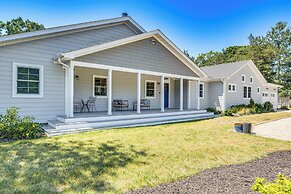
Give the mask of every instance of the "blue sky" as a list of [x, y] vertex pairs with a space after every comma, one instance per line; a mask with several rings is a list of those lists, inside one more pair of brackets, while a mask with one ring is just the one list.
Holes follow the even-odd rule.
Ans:
[[0, 20], [5, 21], [20, 16], [43, 24], [47, 27], [63, 25], [116, 17], [120, 16], [122, 12], [126, 12], [135, 20], [147, 30], [159, 29], [171, 39], [177, 46], [183, 50], [189, 50], [189, 53], [195, 56], [199, 53], [211, 51], [218, 51], [228, 46], [235, 45], [246, 45], [248, 42], [247, 38], [250, 33], [257, 35], [262, 35], [279, 21], [285, 21], [291, 24], [291, 0], [243, 0], [239, 1], [233, 0], [202, 0], [198, 1], [168, 0], [151, 1], [151, 0], [140, 1], [116, 0], [105, 0], [101, 1], [95, 0], [70, 0], [66, 1], [56, 0], [10, 0], [1, 2]]

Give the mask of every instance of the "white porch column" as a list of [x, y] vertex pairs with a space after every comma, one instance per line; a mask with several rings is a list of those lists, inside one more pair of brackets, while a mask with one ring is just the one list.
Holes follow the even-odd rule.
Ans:
[[141, 113], [140, 106], [140, 101], [141, 93], [140, 95], [141, 89], [140, 85], [141, 87], [141, 74], [139, 71], [137, 74], [137, 108], [136, 106], [137, 110], [137, 113]]
[[164, 112], [164, 78], [166, 77], [162, 76], [161, 75], [160, 85], [161, 89], [160, 87], [160, 104], [161, 112]]
[[200, 110], [200, 80], [198, 80], [197, 83], [197, 109]]
[[226, 110], [226, 95], [227, 87], [226, 83], [227, 85], [225, 78], [223, 81], [223, 96], [222, 94], [223, 100], [221, 110], [224, 111]]
[[72, 117], [74, 116], [73, 112], [74, 108], [73, 106], [74, 106], [73, 102], [74, 96], [74, 66], [70, 61], [69, 68], [68, 66], [65, 70], [65, 112], [67, 117]]
[[109, 69], [108, 72], [108, 110], [107, 114], [110, 115], [112, 115], [112, 69]]
[[188, 88], [187, 95], [188, 93], [187, 98], [187, 109], [191, 109], [191, 83], [192, 83], [189, 79], [188, 81]]
[[180, 81], [180, 111], [183, 111], [183, 78], [181, 78]]

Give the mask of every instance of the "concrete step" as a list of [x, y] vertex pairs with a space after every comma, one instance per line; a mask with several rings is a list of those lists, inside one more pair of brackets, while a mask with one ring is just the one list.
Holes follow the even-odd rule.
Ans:
[[148, 118], [161, 117], [172, 116], [181, 115], [192, 114], [205, 113], [208, 111], [204, 110], [193, 110], [189, 111], [185, 111], [165, 112], [163, 113], [159, 112], [155, 113], [147, 112], [140, 114], [131, 114], [117, 115], [113, 115], [109, 116], [107, 115], [94, 117], [94, 116], [74, 118], [70, 118], [63, 116], [59, 116], [58, 115], [57, 120], [65, 123], [80, 122], [90, 122], [105, 121], [103, 120], [110, 121], [115, 121], [125, 119], [131, 119]]
[[82, 128], [78, 128], [60, 129], [56, 129], [49, 127], [47, 128], [46, 132], [48, 136], [55, 136], [69, 134], [73, 134], [82, 132], [86, 132], [94, 130], [108, 129], [117, 128], [132, 127], [149, 126], [163, 124], [174, 123], [190, 121], [196, 120], [200, 120], [212, 118], [214, 117], [213, 112], [212, 114], [208, 114], [200, 115], [199, 117], [185, 118], [166, 120], [156, 121], [140, 123], [131, 123], [133, 124], [127, 123], [125, 124], [107, 126], [99, 127], [95, 127], [85, 128], [87, 127]]

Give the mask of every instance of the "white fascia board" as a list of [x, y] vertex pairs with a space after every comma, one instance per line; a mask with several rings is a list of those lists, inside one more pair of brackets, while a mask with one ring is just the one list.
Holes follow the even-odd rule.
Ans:
[[191, 80], [200, 80], [200, 78], [188, 76], [167, 73], [159, 72], [144, 70], [129, 68], [114, 66], [107, 65], [101, 64], [92, 63], [76, 61], [72, 61], [70, 62], [74, 64], [74, 66], [81, 67], [91, 68], [108, 70], [109, 69], [113, 70], [114, 71], [118, 71], [132, 73], [139, 73], [148, 75], [159, 76], [163, 76], [173, 78], [182, 79], [180, 78]]
[[[134, 42], [152, 37], [156, 38], [160, 43], [164, 46], [190, 69], [199, 76], [203, 77], [207, 77], [207, 75], [196, 65], [186, 56], [182, 53], [180, 49], [174, 45], [171, 41], [158, 30], [154, 30], [149, 32], [129, 37], [105, 43], [98, 45], [93, 46], [68, 52], [62, 54], [62, 59], [65, 60], [72, 60], [78, 57], [79, 57], [90, 54], [108, 49], [127, 44]], [[163, 41], [167, 42], [170, 46], [166, 45]]]
[[137, 28], [142, 32], [145, 33], [146, 31], [136, 22], [130, 17], [119, 17], [117, 18], [109, 19], [83, 23], [56, 27], [48, 28], [49, 29], [40, 30], [32, 32], [23, 33], [11, 35], [8, 35], [0, 37], [0, 45], [3, 43], [5, 46], [5, 42], [14, 41], [18, 40], [20, 43], [21, 41], [20, 40], [25, 40], [25, 39], [34, 37], [39, 36], [49, 35], [51, 34], [74, 30], [85, 28], [94, 27], [115, 23], [121, 22], [125, 22], [129, 21], [130, 22]]
[[90, 54], [104, 50], [112, 48], [126, 44], [134, 42], [151, 37], [154, 37], [152, 36], [158, 32], [156, 31], [152, 31], [145, 33], [117, 40], [101, 44], [72, 51], [61, 54], [63, 55], [63, 60], [68, 60], [75, 59], [75, 58]]

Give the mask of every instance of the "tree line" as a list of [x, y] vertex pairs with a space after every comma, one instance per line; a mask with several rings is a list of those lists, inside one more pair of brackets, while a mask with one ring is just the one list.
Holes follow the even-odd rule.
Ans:
[[278, 22], [275, 26], [270, 29], [265, 35], [261, 36], [255, 36], [251, 33], [248, 38], [249, 44], [245, 46], [230, 46], [218, 52], [212, 51], [205, 53], [200, 54], [195, 58], [189, 55], [188, 50], [183, 52], [196, 64], [201, 67], [206, 66], [224, 63], [226, 63], [244, 60], [252, 60], [256, 65], [268, 82], [279, 84], [284, 86], [280, 91], [281, 96], [291, 96], [291, 29], [286, 22]]

